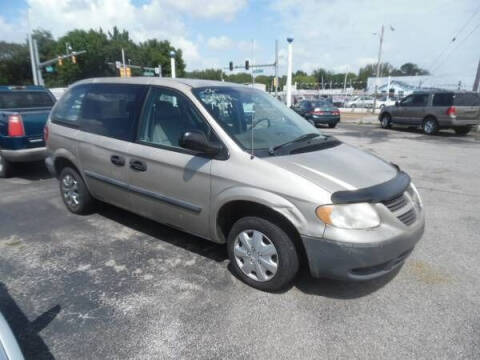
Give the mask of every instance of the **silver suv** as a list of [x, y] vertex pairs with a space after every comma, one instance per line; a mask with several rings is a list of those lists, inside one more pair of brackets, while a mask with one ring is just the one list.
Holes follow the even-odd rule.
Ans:
[[61, 195], [66, 206], [73, 213], [84, 213], [92, 210], [96, 199], [106, 202], [217, 243], [226, 243], [232, 267], [242, 280], [255, 288], [272, 291], [284, 288], [293, 280], [301, 264], [307, 263], [313, 276], [355, 280], [371, 279], [387, 273], [400, 266], [422, 236], [424, 229], [424, 210], [418, 193], [409, 176], [394, 165], [323, 134], [293, 111], [264, 92], [241, 85], [201, 80], [146, 78], [103, 78], [81, 81], [72, 85], [52, 110], [47, 126], [47, 166], [59, 179]]
[[404, 98], [393, 106], [387, 106], [382, 109], [379, 115], [379, 120], [383, 128], [389, 128], [394, 124], [421, 127], [426, 134], [431, 135], [436, 133], [441, 129], [454, 129], [457, 134], [462, 135], [468, 134], [474, 126], [480, 124], [480, 98], [479, 93], [467, 92], [435, 91], [415, 93]]

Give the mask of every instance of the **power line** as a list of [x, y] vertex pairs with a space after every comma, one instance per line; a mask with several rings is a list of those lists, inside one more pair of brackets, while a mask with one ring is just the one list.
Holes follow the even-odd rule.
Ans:
[[466, 37], [461, 40], [463, 41], [458, 42], [456, 46], [449, 52], [443, 60], [444, 61], [440, 61], [431, 71], [432, 73], [439, 68], [450, 55], [464, 42], [480, 27], [480, 23], [474, 27], [470, 33], [468, 33]]
[[448, 44], [436, 58], [430, 63], [428, 67], [433, 67], [434, 64], [441, 59], [441, 58], [449, 48], [457, 39], [457, 38], [461, 33], [469, 24], [471, 21], [477, 14], [480, 10], [480, 5], [473, 13], [469, 19], [464, 23], [454, 35]]

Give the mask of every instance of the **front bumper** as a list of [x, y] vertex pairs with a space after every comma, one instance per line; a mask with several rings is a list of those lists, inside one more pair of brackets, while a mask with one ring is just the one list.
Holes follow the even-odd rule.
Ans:
[[39, 148], [34, 148], [14, 150], [9, 150], [5, 149], [1, 150], [1, 154], [7, 161], [12, 162], [26, 162], [43, 160], [46, 156], [47, 152], [46, 151], [46, 147], [37, 147]]
[[306, 236], [301, 236], [308, 259], [311, 274], [315, 277], [324, 277], [345, 280], [368, 280], [382, 276], [401, 266], [423, 234], [425, 226], [425, 221], [423, 211], [413, 225], [392, 226], [391, 224], [382, 224], [377, 228], [365, 230], [352, 230], [340, 229], [327, 226], [325, 231], [324, 238], [317, 238]]

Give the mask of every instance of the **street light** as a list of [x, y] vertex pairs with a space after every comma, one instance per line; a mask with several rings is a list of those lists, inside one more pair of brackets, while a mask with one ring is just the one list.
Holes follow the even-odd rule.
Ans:
[[171, 77], [174, 78], [176, 77], [175, 68], [175, 51], [172, 50], [168, 53], [170, 54], [171, 66]]
[[292, 43], [294, 39], [290, 37], [288, 39], [287, 37], [288, 47], [288, 56], [287, 77], [287, 92], [286, 105], [290, 108], [292, 101], [291, 102], [292, 90]]
[[[375, 84], [373, 110], [371, 111], [375, 112], [376, 107], [376, 103], [378, 87], [378, 78], [380, 74], [380, 69], [381, 57], [382, 49], [384, 34], [384, 25], [382, 24], [380, 35], [379, 49], [378, 54], [378, 59], [376, 69], [376, 73]], [[392, 32], [395, 31], [395, 30], [392, 25], [389, 25], [389, 27]], [[373, 33], [373, 35], [377, 35], [377, 33]]]

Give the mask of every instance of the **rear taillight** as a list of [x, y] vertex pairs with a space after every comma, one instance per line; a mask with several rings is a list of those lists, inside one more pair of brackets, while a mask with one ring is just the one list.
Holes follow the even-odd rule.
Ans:
[[332, 115], [340, 115], [340, 112], [338, 111], [334, 111], [333, 110]]
[[9, 115], [8, 120], [8, 136], [13, 137], [20, 137], [25, 136], [25, 132], [21, 115], [17, 114], [13, 115]]
[[447, 109], [446, 114], [451, 117], [456, 117], [456, 110], [455, 106], [451, 106]]
[[43, 130], [43, 137], [45, 142], [47, 142], [48, 138], [49, 132], [48, 126], [46, 125]]

